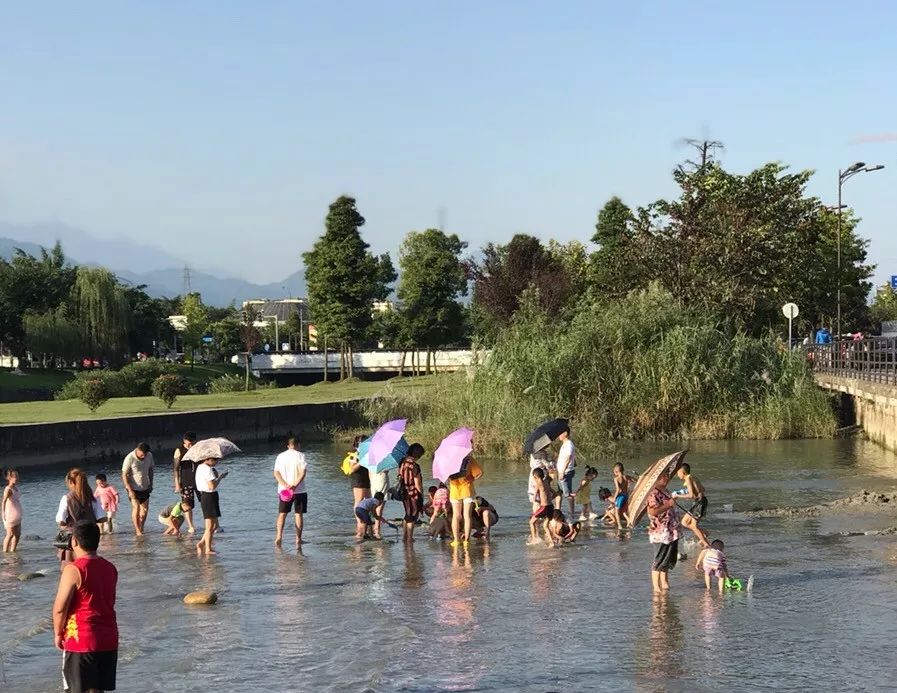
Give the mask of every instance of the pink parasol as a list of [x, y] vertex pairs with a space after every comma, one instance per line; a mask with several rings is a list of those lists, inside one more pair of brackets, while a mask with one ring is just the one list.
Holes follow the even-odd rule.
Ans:
[[432, 469], [432, 475], [445, 483], [450, 476], [460, 471], [464, 461], [472, 451], [472, 439], [474, 431], [467, 428], [460, 428], [453, 432], [443, 439], [434, 454]]

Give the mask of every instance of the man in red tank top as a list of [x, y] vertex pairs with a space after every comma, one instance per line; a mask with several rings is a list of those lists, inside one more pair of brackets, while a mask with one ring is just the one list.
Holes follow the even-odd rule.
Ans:
[[96, 554], [100, 538], [99, 528], [94, 522], [80, 522], [73, 528], [72, 543], [75, 560], [63, 568], [53, 610], [53, 621], [56, 647], [65, 652], [63, 671], [64, 684], [68, 693], [89, 693], [115, 690], [118, 642], [118, 633], [115, 609], [117, 571], [114, 565]]

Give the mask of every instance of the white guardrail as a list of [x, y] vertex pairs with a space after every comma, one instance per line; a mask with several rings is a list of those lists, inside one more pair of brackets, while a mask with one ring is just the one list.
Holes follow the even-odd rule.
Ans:
[[[286, 353], [264, 354], [253, 354], [251, 361], [251, 370], [260, 374], [312, 372], [323, 372], [325, 355], [319, 352], [309, 352], [296, 354]], [[352, 354], [353, 370], [370, 372], [399, 371], [402, 364], [403, 351], [362, 351]], [[457, 350], [442, 350], [431, 353], [431, 367], [438, 371], [453, 371], [468, 367], [483, 359], [486, 353], [459, 349]], [[329, 351], [327, 364], [329, 370], [340, 370], [340, 353]], [[404, 370], [411, 371], [412, 351], [404, 352]], [[424, 366], [426, 362], [426, 350], [415, 352], [415, 360]], [[232, 358], [232, 362], [242, 364], [244, 356], [240, 354]]]

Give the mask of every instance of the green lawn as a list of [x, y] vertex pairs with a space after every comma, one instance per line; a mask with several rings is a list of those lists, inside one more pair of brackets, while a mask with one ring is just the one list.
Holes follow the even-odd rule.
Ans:
[[[0, 424], [38, 423], [111, 418], [128, 416], [213, 409], [270, 406], [291, 404], [324, 403], [364, 399], [375, 395], [386, 386], [386, 381], [371, 382], [355, 380], [343, 383], [332, 383], [245, 392], [203, 395], [187, 395], [179, 397], [170, 410], [156, 397], [113, 398], [109, 400], [93, 414], [80, 400], [50, 401], [0, 404]], [[394, 387], [407, 388], [420, 388], [429, 386], [436, 376], [425, 376], [416, 378], [397, 378], [389, 381]]]
[[0, 389], [21, 390], [45, 390], [54, 392], [61, 388], [65, 382], [73, 377], [73, 373], [69, 371], [34, 369], [23, 371], [24, 375], [14, 375], [10, 369], [1, 369], [0, 374]]

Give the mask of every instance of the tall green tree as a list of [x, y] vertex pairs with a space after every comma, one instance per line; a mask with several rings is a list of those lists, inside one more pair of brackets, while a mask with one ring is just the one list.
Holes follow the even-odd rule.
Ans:
[[205, 334], [209, 326], [208, 309], [203, 305], [199, 293], [190, 293], [183, 298], [181, 304], [181, 314], [185, 316], [185, 326], [181, 334], [185, 346], [189, 346], [191, 350], [191, 371], [194, 366], [196, 348], [202, 345], [202, 338]]
[[617, 296], [625, 292], [624, 288], [640, 283], [633, 277], [638, 275], [638, 268], [633, 265], [630, 250], [634, 240], [634, 216], [632, 211], [619, 197], [613, 196], [599, 211], [592, 242], [598, 245], [598, 250], [590, 257], [590, 282], [596, 289], [599, 295]]
[[24, 356], [25, 344], [24, 315], [29, 312], [42, 315], [55, 310], [68, 302], [75, 279], [75, 270], [67, 260], [60, 244], [56, 243], [52, 250], [41, 249], [40, 257], [35, 257], [18, 249], [9, 261], [0, 258], [0, 341], [10, 350], [20, 356]]
[[361, 238], [359, 229], [365, 222], [363, 216], [357, 211], [355, 198], [341, 195], [330, 207], [325, 222], [325, 232], [314, 244], [312, 250], [303, 254], [311, 315], [320, 339], [326, 339], [330, 345], [338, 346], [342, 356], [341, 376], [348, 372], [352, 376], [351, 355], [352, 347], [366, 336], [372, 323], [372, 302], [386, 300], [390, 292], [389, 285], [397, 278], [389, 255], [375, 256], [368, 251], [369, 245]]
[[880, 331], [881, 323], [885, 321], [897, 321], [897, 291], [894, 290], [889, 283], [885, 283], [877, 289], [870, 307], [870, 318], [873, 328]]
[[124, 286], [123, 290], [131, 315], [131, 320], [128, 332], [128, 341], [129, 351], [133, 355], [139, 352], [154, 355], [160, 343], [167, 338], [171, 328], [167, 318], [174, 312], [170, 310], [167, 299], [156, 299], [149, 296], [145, 291], [146, 285]]
[[23, 316], [23, 324], [25, 332], [25, 342], [32, 355], [40, 355], [43, 367], [64, 367], [82, 356], [83, 338], [79, 325], [70, 319], [64, 306], [60, 306], [56, 309], [40, 314], [30, 311]]
[[261, 334], [256, 325], [261, 320], [261, 315], [255, 304], [246, 303], [241, 311], [240, 318], [240, 340], [244, 350], [245, 381], [244, 386], [245, 391], [249, 391], [250, 373], [250, 364], [252, 352], [258, 347], [261, 342]]
[[[674, 200], [660, 200], [636, 210], [623, 226], [624, 210], [613, 199], [600, 216], [596, 239], [603, 244], [593, 256], [594, 276], [603, 277], [603, 289], [617, 296], [658, 281], [678, 300], [757, 334], [782, 324], [781, 305], [791, 300], [799, 305], [804, 320], [829, 322], [835, 311], [837, 218], [805, 191], [812, 172], [791, 173], [782, 164], [769, 163], [747, 174], [728, 173], [716, 161], [708, 160], [699, 165], [679, 167], [673, 174], [681, 193]], [[866, 263], [866, 243], [856, 235], [854, 218], [848, 212], [842, 219], [842, 312], [846, 328], [863, 321], [872, 268]]]
[[399, 313], [405, 334], [414, 345], [427, 347], [427, 370], [429, 371], [430, 353], [433, 349], [457, 341], [463, 337], [463, 309], [458, 299], [467, 294], [467, 272], [460, 256], [468, 245], [453, 234], [449, 235], [438, 229], [428, 229], [422, 232], [411, 232], [406, 236], [399, 252], [399, 263], [401, 276], [396, 293], [402, 304]]
[[76, 276], [72, 294], [72, 301], [77, 313], [77, 319], [86, 345], [92, 355], [105, 357], [114, 363], [121, 362], [126, 345], [128, 330], [131, 318], [130, 307], [123, 289], [113, 274], [104, 268], [91, 268], [82, 266], [77, 268]]

